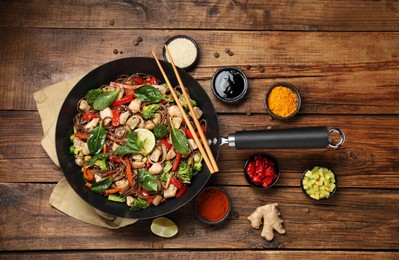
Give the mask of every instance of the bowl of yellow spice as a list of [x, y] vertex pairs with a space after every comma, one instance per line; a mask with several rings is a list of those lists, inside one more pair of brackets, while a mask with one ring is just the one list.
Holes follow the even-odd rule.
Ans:
[[272, 117], [277, 119], [284, 120], [291, 118], [295, 116], [299, 110], [301, 106], [301, 97], [297, 88], [290, 84], [285, 82], [277, 82], [270, 87], [266, 93], [264, 101], [265, 107], [268, 112]]

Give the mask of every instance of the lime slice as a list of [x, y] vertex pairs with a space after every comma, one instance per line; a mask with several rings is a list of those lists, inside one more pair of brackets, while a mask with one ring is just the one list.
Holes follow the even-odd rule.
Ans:
[[161, 237], [168, 238], [172, 237], [176, 235], [178, 231], [178, 228], [175, 223], [171, 220], [165, 217], [160, 217], [153, 220], [150, 228], [153, 233]]
[[146, 155], [152, 152], [155, 147], [156, 143], [155, 137], [153, 133], [149, 130], [144, 128], [139, 128], [133, 131], [137, 134], [138, 140], [139, 142], [144, 141], [145, 141], [143, 147], [144, 152], [143, 155]]

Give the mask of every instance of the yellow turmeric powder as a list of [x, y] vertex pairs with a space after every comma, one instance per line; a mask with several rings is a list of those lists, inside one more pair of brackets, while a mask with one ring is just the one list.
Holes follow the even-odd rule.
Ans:
[[297, 107], [298, 99], [297, 101], [297, 96], [290, 88], [281, 86], [278, 86], [273, 88], [270, 92], [268, 96], [267, 103], [269, 109], [274, 115], [285, 118], [289, 116], [294, 113]]

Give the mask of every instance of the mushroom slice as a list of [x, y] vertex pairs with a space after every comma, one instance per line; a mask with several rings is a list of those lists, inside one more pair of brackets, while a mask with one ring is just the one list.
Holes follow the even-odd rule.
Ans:
[[81, 101], [80, 99], [79, 105], [79, 109], [84, 112], [88, 112], [90, 110], [90, 106], [86, 100], [82, 99]]

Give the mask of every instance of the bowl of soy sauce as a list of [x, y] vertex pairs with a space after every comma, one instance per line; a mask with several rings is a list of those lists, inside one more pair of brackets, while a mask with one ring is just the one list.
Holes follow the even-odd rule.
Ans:
[[214, 94], [217, 98], [223, 102], [228, 103], [236, 103], [244, 98], [248, 90], [248, 81], [247, 77], [244, 72], [236, 67], [227, 66], [229, 67], [223, 67], [217, 70], [214, 74], [211, 81], [211, 87]]

